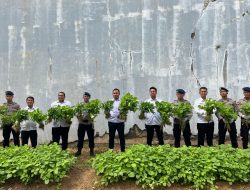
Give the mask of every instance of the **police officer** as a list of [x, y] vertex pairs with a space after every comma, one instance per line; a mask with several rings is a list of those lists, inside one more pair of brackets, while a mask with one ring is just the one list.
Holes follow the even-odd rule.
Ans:
[[109, 136], [109, 149], [114, 149], [114, 141], [116, 130], [117, 130], [120, 140], [120, 146], [121, 152], [124, 152], [125, 150], [125, 143], [124, 126], [125, 128], [124, 120], [123, 120], [119, 118], [120, 112], [118, 108], [119, 108], [120, 102], [119, 95], [120, 97], [120, 90], [116, 88], [112, 90], [113, 102], [113, 107], [111, 111], [110, 112], [110, 117], [108, 118]]
[[[14, 123], [11, 124], [3, 124], [3, 139], [4, 137], [3, 143], [3, 147], [9, 146], [9, 144], [10, 134], [12, 133], [14, 141], [14, 145], [20, 146], [20, 142], [19, 138], [20, 132], [13, 129], [12, 130], [12, 126]], [[12, 91], [7, 91], [5, 92], [6, 98], [6, 103], [2, 104], [7, 107], [8, 111], [7, 115], [12, 115], [12, 114], [20, 109], [20, 105], [15, 102], [13, 102], [14, 94]]]
[[[34, 147], [34, 149], [37, 145], [37, 123], [33, 121], [29, 120], [25, 120], [20, 123], [21, 131], [22, 146], [23, 145], [28, 144], [28, 140], [30, 139], [32, 147]], [[29, 111], [27, 112], [32, 112], [36, 110], [38, 108], [34, 107], [34, 97], [30, 96], [26, 98], [26, 100], [27, 106], [24, 108], [22, 109]]]
[[[184, 117], [185, 127], [183, 131], [183, 133], [184, 141], [186, 146], [191, 146], [191, 141], [190, 139], [191, 133], [189, 120], [190, 120], [193, 114], [191, 111], [185, 119]], [[176, 117], [174, 117], [173, 128], [174, 140], [175, 138], [174, 145], [176, 147], [180, 147], [181, 129], [180, 123], [180, 119]], [[177, 99], [173, 101], [173, 104], [186, 103], [190, 103], [188, 100], [184, 99], [185, 93], [186, 92], [182, 89], [177, 89], [176, 91], [176, 95]]]
[[[81, 155], [81, 151], [83, 147], [83, 143], [85, 134], [86, 131], [87, 133], [87, 134], [89, 142], [90, 156], [94, 156], [94, 125], [87, 112], [83, 112], [83, 113], [77, 115], [78, 121], [79, 121], [78, 130], [78, 142], [77, 147], [78, 149], [76, 153], [75, 152], [75, 156], [77, 156]], [[90, 93], [86, 92], [83, 95], [83, 104], [84, 104], [88, 103], [91, 96]]]
[[237, 103], [237, 110], [239, 111], [238, 114], [241, 118], [241, 125], [240, 134], [242, 138], [242, 144], [244, 149], [246, 149], [248, 148], [248, 144], [249, 138], [248, 140], [250, 125], [249, 127], [248, 120], [250, 119], [250, 115], [244, 115], [244, 114], [240, 112], [240, 106], [246, 103], [250, 103], [250, 87], [244, 87], [243, 90], [244, 98], [239, 100]]
[[[164, 143], [163, 134], [163, 130], [161, 124], [162, 120], [159, 112], [157, 112], [156, 108], [154, 108], [154, 113], [145, 113], [146, 120], [146, 124], [145, 124], [147, 132], [147, 144], [151, 146], [152, 146], [152, 142], [154, 134], [154, 131], [156, 131], [156, 133], [159, 143], [159, 145], [163, 145]], [[145, 101], [151, 103], [155, 106], [156, 104], [156, 102], [160, 102], [161, 100], [157, 98], [157, 88], [155, 87], [150, 87], [149, 91], [150, 97], [150, 98]]]
[[[233, 148], [237, 148], [238, 147], [237, 136], [237, 132], [236, 125], [235, 121], [231, 121], [230, 124], [230, 130], [227, 129], [227, 127], [225, 127], [225, 123], [226, 125], [224, 118], [221, 116], [220, 115], [218, 111], [216, 111], [215, 115], [217, 116], [218, 120], [218, 130], [219, 140], [218, 144], [224, 144], [225, 142], [225, 137], [227, 130], [228, 130], [230, 137], [231, 143]], [[228, 98], [228, 89], [224, 88], [226, 87], [222, 87], [219, 89], [220, 93], [221, 99], [217, 100], [220, 102], [224, 102], [227, 105], [232, 106], [235, 111], [236, 111], [236, 102], [234, 101], [230, 98]]]
[[[55, 121], [53, 122], [52, 131], [52, 138], [53, 142], [55, 142], [59, 144], [60, 140], [61, 137], [62, 141], [62, 150], [66, 150], [68, 145], [68, 136], [69, 130], [71, 123], [71, 121], [62, 120], [60, 121]], [[71, 102], [65, 100], [65, 93], [63, 92], [59, 92], [58, 95], [58, 100], [52, 103], [51, 106], [51, 107], [62, 106], [71, 106]]]

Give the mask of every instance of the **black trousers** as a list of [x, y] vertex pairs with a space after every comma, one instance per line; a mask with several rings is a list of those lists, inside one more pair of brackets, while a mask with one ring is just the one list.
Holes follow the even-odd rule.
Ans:
[[78, 142], [77, 146], [80, 150], [81, 149], [83, 148], [83, 144], [85, 135], [85, 132], [87, 132], [87, 134], [89, 142], [89, 148], [94, 148], [94, 128], [93, 124], [79, 124], [78, 129]]
[[218, 126], [218, 130], [219, 140], [218, 144], [221, 145], [219, 144], [224, 144], [225, 142], [225, 138], [227, 130], [228, 131], [230, 136], [231, 143], [233, 148], [237, 148], [238, 146], [237, 138], [237, 134], [236, 123], [234, 122], [230, 123], [230, 130], [228, 130], [225, 126], [225, 122], [221, 119], [220, 121], [219, 119]]
[[163, 131], [161, 126], [159, 125], [144, 125], [146, 126], [147, 134], [147, 144], [151, 146], [152, 146], [152, 142], [154, 135], [154, 131], [156, 131], [156, 133], [159, 143], [159, 145], [163, 145], [164, 144], [163, 135]]
[[[174, 124], [173, 128], [174, 140], [175, 138], [174, 145], [176, 147], [180, 147], [181, 133], [181, 128], [180, 124]], [[185, 125], [185, 129], [184, 127], [183, 133], [184, 141], [186, 146], [191, 146], [191, 142], [190, 138], [191, 134], [190, 126], [189, 122], [186, 122]]]
[[20, 142], [19, 138], [20, 132], [16, 132], [16, 131], [12, 129], [12, 125], [3, 125], [3, 139], [4, 137], [3, 143], [3, 147], [8, 147], [9, 145], [10, 135], [12, 132], [14, 143], [14, 145], [19, 146], [20, 146]]
[[248, 147], [249, 138], [248, 138], [249, 136], [250, 124], [247, 125], [243, 122], [241, 122], [240, 134], [242, 138], [242, 143], [243, 149], [247, 149]]
[[66, 150], [68, 146], [68, 138], [69, 128], [71, 127], [52, 127], [52, 138], [53, 142], [55, 142], [59, 144], [60, 140], [61, 137], [62, 140], [62, 150]]
[[34, 146], [34, 149], [37, 145], [37, 130], [32, 130], [28, 131], [21, 131], [22, 146], [23, 145], [28, 144], [28, 141], [30, 137], [31, 144], [33, 148]]
[[108, 122], [109, 132], [109, 148], [112, 149], [114, 148], [114, 141], [116, 130], [117, 130], [120, 141], [120, 148], [123, 153], [125, 150], [125, 143], [124, 126], [124, 122], [120, 123], [116, 123]]
[[213, 142], [214, 126], [214, 122], [210, 122], [212, 123], [197, 123], [198, 137], [198, 146], [204, 146], [205, 137], [206, 135], [207, 145], [209, 146], [213, 146]]

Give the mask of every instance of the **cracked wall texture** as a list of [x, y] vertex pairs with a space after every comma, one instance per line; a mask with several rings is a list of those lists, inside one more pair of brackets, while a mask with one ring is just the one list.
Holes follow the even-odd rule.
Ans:
[[[236, 100], [242, 97], [241, 87], [249, 85], [250, 70], [250, 37], [249, 33], [250, 25], [250, 0], [118, 0], [0, 0], [0, 76], [1, 102], [4, 102], [4, 90], [12, 90], [16, 93], [15, 100], [24, 107], [26, 95], [33, 95], [36, 99], [36, 105], [45, 111], [57, 97], [57, 91], [66, 91], [66, 98], [74, 104], [81, 100], [83, 91], [89, 91], [93, 98], [104, 100], [111, 98], [111, 92], [114, 87], [120, 88], [122, 94], [128, 91], [134, 94], [144, 101], [148, 96], [148, 87], [153, 86], [158, 87], [158, 95], [162, 100], [172, 101], [175, 97], [175, 88], [184, 88], [187, 92], [186, 96], [193, 103], [198, 96], [199, 85], [207, 86], [209, 90], [209, 97], [219, 98], [218, 89], [221, 85], [229, 88], [231, 97]], [[101, 136], [107, 129], [107, 122], [101, 114], [97, 119], [95, 124], [96, 130]], [[39, 130], [39, 142], [48, 142], [51, 138], [51, 125], [43, 132]], [[144, 124], [137, 119], [137, 114], [130, 114], [127, 124], [126, 131], [135, 123], [144, 129]], [[70, 141], [76, 140], [77, 121], [74, 120], [70, 133]], [[195, 116], [192, 120], [192, 132], [196, 134]], [[165, 130], [170, 134], [173, 128], [168, 126]]]

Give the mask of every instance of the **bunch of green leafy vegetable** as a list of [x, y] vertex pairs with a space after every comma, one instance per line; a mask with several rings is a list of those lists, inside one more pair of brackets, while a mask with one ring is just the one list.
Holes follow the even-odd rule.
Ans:
[[154, 113], [155, 106], [153, 106], [155, 105], [149, 102], [141, 102], [139, 107], [140, 115], [139, 114], [139, 119], [144, 120], [142, 119], [146, 119], [145, 117], [145, 113]]
[[216, 109], [221, 117], [223, 118], [225, 122], [225, 126], [229, 131], [231, 130], [230, 127], [230, 123], [233, 121], [237, 119], [237, 113], [234, 108], [233, 106], [226, 104], [223, 102], [218, 102], [216, 108]]
[[74, 117], [74, 114], [75, 112], [73, 108], [69, 106], [55, 106], [57, 107], [53, 107], [48, 110], [48, 122], [53, 121], [51, 120], [60, 121], [65, 120], [65, 121], [70, 123], [72, 118]]
[[105, 117], [107, 120], [110, 116], [110, 112], [113, 108], [113, 105], [114, 101], [113, 100], [109, 100], [107, 101], [101, 104], [103, 105], [101, 106], [104, 111]]
[[206, 112], [206, 116], [205, 118], [207, 122], [208, 120], [208, 122], [212, 120], [212, 115], [216, 109], [218, 101], [211, 99], [206, 99], [204, 105], [199, 105], [199, 108], [204, 110]]
[[102, 105], [101, 101], [97, 99], [92, 99], [94, 100], [91, 100], [87, 103], [81, 103], [77, 104], [74, 108], [77, 115], [81, 115], [83, 112], [87, 112], [88, 114], [88, 116], [93, 122], [94, 120], [100, 112], [100, 110], [102, 106]]
[[[248, 116], [250, 116], [250, 103], [245, 103], [240, 106], [240, 111], [243, 115]], [[243, 119], [243, 121], [241, 121], [247, 125], [249, 125], [250, 123], [250, 119]]]
[[192, 106], [189, 102], [179, 102], [178, 104], [174, 104], [172, 110], [173, 116], [178, 119], [179, 119], [181, 129], [184, 130], [185, 126], [186, 126], [186, 122], [185, 119], [189, 117], [192, 112], [193, 107]]
[[170, 117], [172, 116], [173, 105], [171, 103], [163, 101], [159, 102], [156, 102], [156, 107], [157, 113], [158, 111], [160, 115], [162, 120], [162, 126], [169, 125], [171, 125]]
[[29, 112], [27, 110], [21, 109], [13, 113], [13, 118], [14, 124], [12, 126], [12, 130], [13, 128], [16, 132], [20, 131], [21, 127], [20, 129], [20, 124], [21, 122], [29, 119]]
[[126, 93], [121, 99], [120, 104], [118, 110], [119, 108], [120, 113], [119, 118], [126, 121], [128, 112], [130, 111], [135, 112], [138, 108], [139, 101], [138, 98], [129, 93]]
[[44, 123], [47, 119], [47, 114], [45, 114], [39, 109], [37, 109], [31, 112], [29, 112], [29, 119], [39, 124], [39, 128], [44, 129]]

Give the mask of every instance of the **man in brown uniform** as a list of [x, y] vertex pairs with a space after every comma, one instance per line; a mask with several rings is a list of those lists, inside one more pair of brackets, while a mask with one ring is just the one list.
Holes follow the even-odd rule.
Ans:
[[[89, 151], [90, 156], [94, 156], [94, 126], [93, 122], [86, 111], [85, 110], [82, 114], [78, 115], [77, 114], [78, 122], [79, 122], [77, 134], [78, 134], [78, 142], [77, 147], [78, 149], [76, 153], [75, 152], [75, 156], [77, 156], [81, 155], [82, 147], [83, 149], [83, 144], [84, 140], [85, 132], [87, 132], [87, 134], [89, 142], [89, 146], [90, 152]], [[91, 96], [90, 93], [86, 92], [83, 95], [83, 102], [84, 104], [88, 103]]]
[[[11, 131], [13, 136], [14, 141], [14, 145], [20, 146], [20, 142], [19, 138], [20, 132], [16, 132], [12, 127], [13, 124], [3, 124], [3, 139], [4, 137], [3, 143], [3, 147], [9, 146], [9, 142]], [[14, 93], [11, 91], [7, 91], [5, 92], [6, 98], [6, 103], [2, 104], [7, 107], [8, 111], [8, 115], [12, 115], [15, 112], [20, 109], [20, 105], [14, 102], [13, 101]]]
[[240, 112], [240, 106], [246, 103], [250, 103], [250, 87], [244, 87], [243, 90], [244, 98], [239, 100], [237, 103], [238, 114], [241, 118], [241, 125], [240, 134], [242, 138], [242, 144], [244, 149], [247, 149], [248, 147], [248, 140], [250, 126], [249, 125], [246, 121], [249, 119], [250, 119], [250, 116], [248, 115], [244, 115], [244, 114]]
[[[191, 141], [190, 139], [191, 133], [189, 120], [190, 120], [193, 114], [191, 111], [187, 118], [184, 119], [185, 123], [185, 127], [183, 131], [183, 135], [185, 144], [187, 146], [191, 146]], [[181, 128], [180, 123], [180, 119], [175, 117], [174, 120], [173, 128], [174, 140], [175, 138], [174, 146], [176, 147], [180, 147]], [[188, 100], [184, 99], [185, 93], [186, 92], [182, 89], [177, 89], [176, 92], [177, 99], [173, 101], [174, 104], [178, 104], [183, 102], [184, 103], [191, 103]]]
[[[230, 124], [230, 129], [229, 131], [225, 126], [225, 121], [223, 117], [217, 112], [214, 114], [217, 116], [218, 120], [218, 125], [219, 145], [225, 143], [225, 136], [227, 131], [227, 129], [230, 135], [230, 137], [231, 143], [233, 148], [237, 148], [238, 147], [237, 136], [237, 132], [236, 125], [235, 121], [231, 121]], [[222, 87], [218, 90], [220, 90], [221, 99], [217, 100], [220, 102], [224, 102], [225, 104], [233, 107], [235, 111], [237, 110], [236, 106], [236, 102], [234, 101], [230, 98], [228, 98], [228, 89]]]

